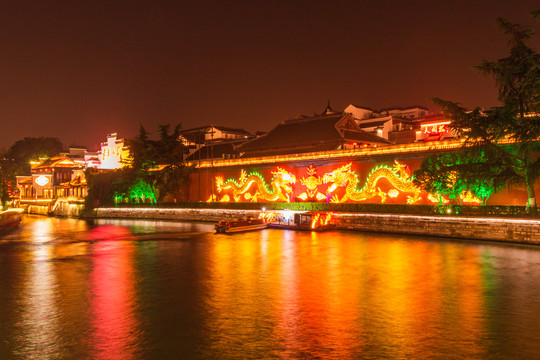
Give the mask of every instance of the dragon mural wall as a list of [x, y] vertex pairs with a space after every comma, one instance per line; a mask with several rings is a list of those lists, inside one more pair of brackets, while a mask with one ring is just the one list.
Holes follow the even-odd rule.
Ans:
[[[332, 194], [337, 187], [345, 187], [345, 194], [340, 199], [337, 195], [333, 195], [331, 201], [340, 203], [347, 201], [360, 202], [371, 199], [375, 197], [379, 197], [381, 203], [386, 202], [387, 197], [396, 198], [400, 192], [412, 195], [407, 195], [407, 204], [413, 204], [417, 202], [421, 199], [420, 194], [422, 190], [413, 184], [410, 174], [406, 167], [396, 161], [394, 167], [384, 166], [379, 166], [373, 169], [369, 174], [362, 188], [358, 189], [359, 180], [357, 174], [351, 170], [352, 162], [324, 175], [323, 182], [331, 184], [327, 191]], [[391, 184], [392, 188], [386, 192], [381, 190], [378, 182], [384, 178]]]
[[292, 186], [296, 181], [295, 176], [283, 169], [278, 167], [276, 171], [272, 171], [273, 176], [270, 182], [270, 188], [261, 174], [257, 172], [247, 174], [243, 169], [238, 180], [232, 178], [226, 181], [220, 176], [216, 177], [216, 188], [219, 193], [231, 191], [232, 197], [226, 194], [219, 201], [230, 201], [231, 197], [235, 202], [243, 201], [262, 202], [291, 202], [290, 194], [292, 191]]
[[[269, 172], [273, 176], [268, 180], [260, 172], [254, 171], [249, 173], [242, 169], [237, 177], [232, 177], [226, 180], [220, 175], [215, 177], [215, 191], [214, 198], [210, 197], [207, 201], [240, 202], [297, 202], [301, 201], [314, 202], [330, 202], [339, 203], [350, 202], [405, 203], [410, 204], [447, 202], [448, 200], [436, 194], [429, 194], [414, 184], [409, 166], [396, 161], [391, 165], [378, 165], [373, 167], [363, 179], [358, 170], [353, 169], [353, 162], [340, 166], [335, 166], [321, 176], [317, 174], [317, 169], [312, 165], [306, 168], [293, 168], [277, 167]], [[475, 203], [479, 200], [470, 196], [464, 198], [464, 202]], [[294, 174], [305, 171], [306, 175], [301, 177]]]

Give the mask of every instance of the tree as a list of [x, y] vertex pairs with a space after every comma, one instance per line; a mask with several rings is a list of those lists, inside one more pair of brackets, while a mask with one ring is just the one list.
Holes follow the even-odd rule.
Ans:
[[158, 126], [159, 140], [150, 140], [149, 134], [141, 124], [137, 137], [127, 140], [130, 151], [130, 158], [125, 168], [116, 171], [113, 177], [105, 174], [91, 174], [88, 183], [89, 189], [87, 205], [90, 209], [98, 204], [105, 205], [114, 205], [115, 201], [144, 202], [148, 201], [152, 202], [161, 201], [168, 195], [176, 195], [181, 193], [181, 189], [186, 180], [190, 169], [184, 164], [184, 146], [180, 140], [181, 124], [176, 125], [171, 133], [170, 124]]
[[10, 199], [10, 192], [14, 190], [14, 180], [16, 175], [14, 171], [13, 161], [7, 159], [2, 155], [0, 155], [0, 210], [3, 209]]
[[0, 202], [3, 206], [9, 199], [9, 191], [15, 190], [16, 185], [16, 175], [30, 174], [30, 161], [37, 161], [41, 158], [45, 158], [57, 155], [63, 150], [63, 146], [60, 140], [56, 138], [44, 137], [35, 138], [31, 137], [25, 137], [24, 139], [16, 141], [8, 150], [5, 154], [0, 155]]
[[130, 150], [129, 168], [130, 167], [137, 170], [147, 170], [154, 165], [154, 150], [150, 140], [149, 139], [149, 134], [142, 125], [140, 125], [139, 134], [133, 139], [128, 139], [127, 144]]
[[468, 191], [478, 198], [485, 204], [488, 198], [494, 193], [501, 190], [504, 186], [505, 182], [499, 177], [493, 177], [492, 173], [501, 173], [504, 166], [500, 161], [494, 161], [495, 157], [489, 156], [478, 148], [451, 152], [434, 154], [425, 158], [420, 167], [414, 174], [415, 178], [414, 180], [415, 184], [425, 189], [428, 193], [439, 196], [439, 202], [442, 202], [442, 196], [446, 196], [460, 203], [463, 195]]
[[[510, 36], [509, 46], [510, 52], [509, 56], [495, 61], [484, 61], [475, 68], [482, 73], [492, 77], [498, 90], [500, 106], [484, 110], [478, 107], [470, 112], [457, 103], [437, 98], [432, 99], [452, 118], [451, 128], [465, 139], [462, 151], [466, 154], [483, 153], [486, 161], [463, 169], [463, 177], [472, 178], [480, 173], [479, 169], [490, 172], [486, 174], [497, 182], [503, 181], [509, 185], [525, 185], [528, 193], [527, 207], [536, 207], [534, 184], [540, 173], [539, 143], [540, 135], [540, 54], [526, 45], [526, 41], [532, 37], [533, 32], [519, 24], [513, 24], [500, 17], [497, 22], [504, 33]], [[538, 11], [532, 15], [538, 17]]]
[[5, 158], [12, 161], [16, 173], [20, 175], [30, 173], [30, 161], [37, 161], [41, 158], [47, 158], [57, 155], [63, 151], [63, 145], [60, 140], [56, 138], [44, 137], [35, 138], [31, 137], [25, 137], [24, 139], [16, 141], [8, 150], [5, 155]]
[[157, 144], [157, 158], [156, 160], [158, 164], [165, 165], [159, 171], [155, 173], [155, 183], [158, 194], [158, 200], [161, 201], [168, 195], [177, 195], [181, 194], [181, 188], [186, 181], [190, 168], [186, 167], [184, 160], [185, 147], [180, 139], [181, 124], [177, 124], [171, 133], [169, 133], [170, 124], [165, 125], [159, 125], [159, 130], [160, 138]]

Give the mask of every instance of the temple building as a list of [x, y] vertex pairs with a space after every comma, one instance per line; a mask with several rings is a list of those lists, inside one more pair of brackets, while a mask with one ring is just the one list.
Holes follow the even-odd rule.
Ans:
[[114, 170], [123, 167], [129, 158], [129, 150], [122, 139], [118, 139], [116, 133], [107, 134], [107, 141], [102, 143], [100, 151], [96, 152], [89, 152], [83, 147], [70, 147], [69, 151], [50, 158], [45, 158], [35, 162], [31, 162], [31, 175], [17, 176], [17, 187], [19, 191], [18, 206], [32, 207], [34, 213], [48, 213], [55, 210], [59, 206], [69, 206], [82, 203], [87, 194], [87, 183], [85, 175], [85, 169], [94, 168], [100, 171]]
[[83, 201], [87, 193], [87, 186], [84, 174], [85, 163], [84, 158], [84, 149], [76, 148], [70, 148], [70, 152], [60, 154], [57, 156], [40, 160], [36, 162], [31, 162], [31, 175], [27, 176], [17, 176], [17, 185], [19, 192], [19, 204], [23, 206], [28, 205], [50, 206], [59, 198], [66, 198], [71, 197], [75, 200]]
[[[329, 105], [322, 113], [311, 116], [300, 115], [280, 123], [267, 133], [229, 148], [225, 151], [215, 146], [214, 153], [191, 161], [195, 168], [184, 191], [187, 201], [250, 202], [302, 202], [404, 204], [416, 205], [445, 204], [477, 205], [481, 204], [504, 205], [518, 205], [527, 202], [527, 190], [523, 188], [509, 190], [505, 189], [493, 194], [464, 190], [451, 196], [429, 192], [414, 182], [413, 172], [420, 167], [424, 158], [432, 154], [456, 151], [462, 147], [463, 141], [450, 128], [451, 121], [444, 114], [430, 113], [427, 108], [420, 106], [387, 108], [378, 110], [350, 104], [344, 111], [334, 111]], [[226, 156], [231, 152], [236, 152], [230, 157]]]
[[351, 113], [335, 111], [328, 105], [321, 114], [316, 114], [312, 116], [299, 115], [295, 118], [283, 121], [267, 133], [244, 143], [235, 148], [241, 158], [273, 155], [293, 154], [350, 149], [371, 146], [382, 146], [390, 144], [388, 140], [379, 135], [362, 130]]
[[211, 125], [182, 130], [179, 138], [188, 149], [186, 161], [196, 161], [210, 159], [225, 159], [237, 157], [236, 147], [244, 142], [254, 138], [254, 135], [244, 129], [232, 128], [223, 126]]

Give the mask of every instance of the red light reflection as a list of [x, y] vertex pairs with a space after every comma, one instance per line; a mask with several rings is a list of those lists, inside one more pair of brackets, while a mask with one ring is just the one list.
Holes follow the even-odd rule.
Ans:
[[137, 330], [139, 324], [135, 316], [136, 307], [137, 303], [133, 270], [133, 256], [134, 250], [131, 244], [123, 242], [99, 241], [95, 245], [96, 254], [93, 258], [93, 270], [90, 277], [90, 311], [92, 315], [92, 327], [93, 331], [91, 344], [97, 359], [130, 359], [135, 357], [133, 350], [138, 341]]

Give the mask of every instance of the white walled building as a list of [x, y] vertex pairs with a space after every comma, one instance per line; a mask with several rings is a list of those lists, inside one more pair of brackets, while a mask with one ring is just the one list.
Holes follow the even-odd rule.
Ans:
[[[98, 167], [100, 169], [118, 169], [124, 166], [124, 162], [128, 160], [129, 155], [129, 151], [127, 147], [124, 143], [124, 139], [117, 139], [117, 133], [112, 133], [107, 135], [107, 141], [101, 143], [101, 150], [97, 152], [98, 159], [100, 163]], [[94, 164], [93, 159], [89, 153], [88, 160], [92, 162], [89, 164]]]
[[388, 140], [393, 143], [397, 144], [424, 141], [430, 141], [436, 139], [442, 139], [455, 136], [443, 127], [438, 128], [433, 132], [433, 126], [427, 128], [428, 124], [449, 124], [450, 120], [439, 114], [431, 114], [428, 109], [422, 106], [398, 107], [387, 108], [379, 110], [375, 110], [370, 108], [351, 104], [344, 111], [352, 114], [360, 128], [364, 131], [374, 134]]

